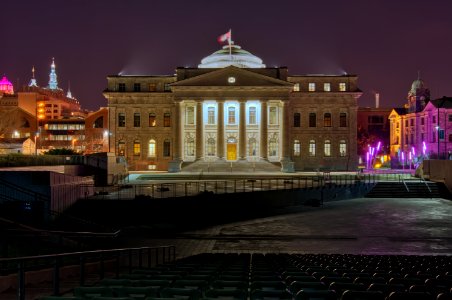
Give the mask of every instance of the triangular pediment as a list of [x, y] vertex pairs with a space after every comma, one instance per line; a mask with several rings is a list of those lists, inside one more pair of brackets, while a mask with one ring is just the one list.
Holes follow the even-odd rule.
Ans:
[[233, 66], [220, 69], [215, 69], [209, 72], [190, 78], [179, 81], [170, 85], [173, 87], [193, 87], [197, 86], [202, 87], [212, 86], [217, 87], [286, 87], [290, 88], [294, 84], [282, 80]]

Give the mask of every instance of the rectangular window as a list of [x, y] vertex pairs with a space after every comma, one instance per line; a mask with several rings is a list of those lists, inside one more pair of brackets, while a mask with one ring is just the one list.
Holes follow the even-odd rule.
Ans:
[[308, 86], [308, 91], [310, 92], [314, 92], [316, 89], [316, 84], [314, 83], [309, 83]]
[[346, 156], [347, 151], [346, 147], [346, 143], [345, 140], [341, 140], [339, 146], [340, 156], [342, 157]]
[[316, 154], [316, 145], [314, 140], [310, 140], [309, 145], [309, 156], [315, 156]]
[[422, 117], [421, 120], [421, 125], [424, 125], [424, 117]]
[[149, 127], [155, 127], [156, 125], [156, 117], [155, 113], [149, 113]]
[[134, 141], [133, 148], [133, 152], [134, 156], [140, 156], [141, 150], [141, 146], [139, 141]]
[[155, 83], [151, 83], [150, 85], [149, 83], [149, 90], [150, 92], [154, 92], [158, 89], [156, 89], [156, 84]]
[[231, 125], [236, 123], [235, 107], [233, 107], [229, 106], [228, 109], [228, 124], [230, 124]]
[[156, 155], [156, 144], [155, 140], [150, 140], [148, 146], [148, 156], [151, 157], [155, 157]]
[[309, 127], [316, 127], [316, 113], [310, 113], [309, 116]]
[[452, 122], [452, 114], [449, 114], [448, 117], [448, 121], [451, 122]]
[[347, 117], [346, 113], [340, 113], [340, 127], [347, 127]]
[[165, 83], [164, 86], [164, 91], [166, 92], [170, 92], [171, 90], [169, 83]]
[[124, 92], [126, 91], [126, 87], [125, 83], [119, 83], [118, 86], [118, 91], [120, 92]]
[[134, 113], [134, 127], [139, 127], [141, 126], [140, 117], [140, 113]]
[[408, 127], [408, 120], [405, 120], [405, 127]]
[[215, 123], [215, 108], [213, 107], [208, 107], [207, 112], [207, 118], [208, 116], [207, 124], [212, 125], [216, 124]]
[[118, 116], [118, 127], [125, 127], [125, 121], [126, 121], [125, 117], [125, 113], [119, 113]]
[[435, 143], [436, 142], [436, 138], [438, 133], [436, 130], [431, 133], [433, 133], [432, 136], [432, 142]]
[[424, 141], [425, 136], [424, 133], [421, 133], [421, 142], [425, 142]]
[[140, 92], [141, 90], [141, 84], [139, 83], [134, 83], [134, 92]]
[[330, 92], [331, 90], [331, 84], [329, 83], [324, 83], [324, 91], [326, 92]]
[[410, 119], [410, 126], [414, 126], [414, 119]]
[[194, 125], [194, 114], [195, 108], [193, 106], [190, 106], [186, 107], [186, 124], [189, 125]]
[[257, 124], [256, 115], [256, 107], [249, 107], [249, 123], [250, 125], [254, 125]]
[[294, 113], [293, 124], [294, 127], [300, 127], [301, 123], [301, 117], [300, 113]]
[[432, 123], [436, 123], [436, 116], [432, 116]]
[[168, 157], [170, 156], [170, 142], [169, 140], [165, 140], [163, 146], [163, 156]]
[[300, 84], [299, 83], [295, 83], [294, 86], [293, 91], [298, 92], [300, 91]]
[[278, 124], [277, 119], [277, 107], [271, 106], [273, 107], [269, 107], [269, 124], [272, 125], [276, 125]]
[[163, 124], [164, 122], [164, 127], [170, 127], [171, 125], [171, 117], [170, 113], [164, 113], [164, 117]]
[[299, 157], [301, 153], [301, 145], [299, 140], [295, 140], [294, 142], [294, 146], [293, 151], [295, 152], [293, 152], [295, 157]]
[[343, 92], [347, 90], [346, 87], [346, 83], [339, 83], [339, 91]]
[[331, 113], [325, 113], [324, 116], [324, 127], [331, 127], [332, 125]]

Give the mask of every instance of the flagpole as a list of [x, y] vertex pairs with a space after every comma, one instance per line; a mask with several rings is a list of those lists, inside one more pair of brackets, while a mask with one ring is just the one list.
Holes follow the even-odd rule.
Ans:
[[231, 45], [232, 37], [232, 31], [230, 28], [229, 33], [229, 37], [228, 41], [229, 45], [229, 52], [231, 60], [232, 62], [232, 49]]

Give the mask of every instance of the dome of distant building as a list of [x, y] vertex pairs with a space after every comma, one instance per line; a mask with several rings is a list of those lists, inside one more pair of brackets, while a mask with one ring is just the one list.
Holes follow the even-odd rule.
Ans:
[[206, 57], [202, 59], [201, 64], [198, 65], [199, 68], [223, 68], [229, 66], [235, 66], [241, 68], [264, 68], [266, 67], [262, 60], [258, 57], [243, 49], [238, 45], [233, 44], [229, 45], [223, 46], [223, 48]]
[[0, 92], [2, 92], [6, 94], [14, 94], [14, 91], [12, 83], [5, 77], [7, 76], [3, 76], [1, 80], [0, 81]]
[[412, 84], [411, 89], [412, 92], [416, 92], [416, 90], [425, 88], [425, 84], [424, 84], [423, 80], [422, 80], [418, 78], [419, 79], [414, 80]]

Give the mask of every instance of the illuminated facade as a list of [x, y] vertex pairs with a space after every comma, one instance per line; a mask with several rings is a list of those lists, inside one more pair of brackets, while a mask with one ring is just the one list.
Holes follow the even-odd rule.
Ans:
[[0, 93], [7, 94], [14, 94], [14, 89], [12, 83], [5, 77], [7, 76], [3, 76], [1, 80], [0, 81]]
[[404, 108], [394, 108], [389, 116], [390, 124], [390, 150], [391, 156], [401, 162], [407, 163], [411, 156], [413, 160], [420, 156], [435, 158], [439, 157], [443, 158], [447, 158], [452, 150], [452, 98], [448, 97], [432, 100], [430, 100], [430, 92], [423, 81], [419, 78], [413, 82], [407, 98], [408, 102]]
[[361, 93], [357, 86], [357, 76], [351, 75], [330, 76], [326, 75], [289, 75], [286, 67], [266, 68], [261, 59], [235, 45], [224, 48], [203, 59], [198, 68], [177, 68], [175, 76], [132, 76], [120, 75], [107, 77], [108, 85], [103, 95], [108, 99], [111, 151], [126, 157], [131, 170], [169, 170], [177, 173], [187, 165], [205, 162], [214, 163], [242, 163], [263, 162], [280, 165], [283, 172], [298, 170], [356, 170], [357, 165], [356, 142], [356, 124], [358, 101]]

